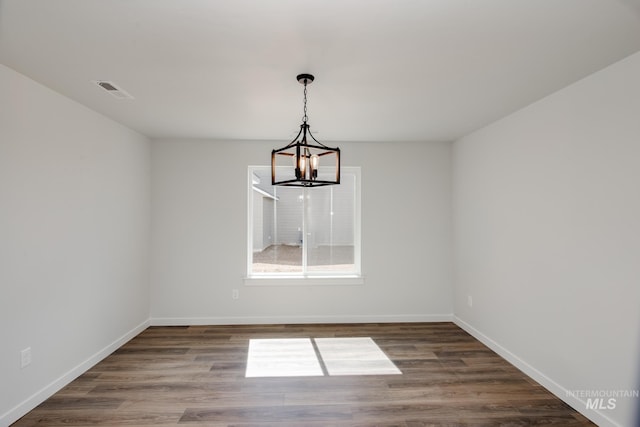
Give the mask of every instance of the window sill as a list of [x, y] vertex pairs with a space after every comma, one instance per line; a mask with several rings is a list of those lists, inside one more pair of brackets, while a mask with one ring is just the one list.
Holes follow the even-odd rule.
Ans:
[[255, 275], [257, 276], [245, 277], [243, 280], [245, 286], [352, 286], [363, 285], [365, 280], [363, 276], [351, 275], [347, 276], [263, 276]]

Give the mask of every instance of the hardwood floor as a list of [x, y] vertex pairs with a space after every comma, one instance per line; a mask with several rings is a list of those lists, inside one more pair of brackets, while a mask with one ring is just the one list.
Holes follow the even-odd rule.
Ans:
[[[296, 426], [398, 426], [413, 427], [436, 426], [515, 426], [538, 425], [579, 426], [595, 425], [489, 349], [452, 323], [407, 323], [403, 324], [205, 326], [177, 327], [150, 327], [15, 423], [15, 427], [36, 426], [152, 426], [156, 425], [209, 426]], [[276, 378], [245, 378], [248, 343], [250, 338], [297, 338], [301, 337], [371, 337], [401, 371], [401, 375], [288, 377]]]

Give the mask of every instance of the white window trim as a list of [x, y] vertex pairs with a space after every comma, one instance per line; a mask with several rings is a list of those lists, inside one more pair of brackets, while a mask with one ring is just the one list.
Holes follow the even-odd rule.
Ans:
[[259, 275], [251, 275], [253, 276], [243, 277], [244, 286], [320, 286], [357, 286], [362, 285], [366, 282], [364, 276], [358, 275], [328, 276], [304, 276], [300, 275], [287, 277], [278, 275], [261, 276]]
[[247, 204], [247, 241], [246, 270], [247, 274], [243, 279], [245, 286], [303, 286], [330, 285], [347, 286], [364, 284], [364, 278], [361, 267], [361, 167], [342, 167], [342, 172], [348, 172], [355, 175], [356, 179], [355, 190], [356, 190], [355, 203], [354, 246], [354, 263], [357, 270], [345, 274], [335, 273], [324, 274], [320, 273], [293, 273], [265, 274], [261, 273], [249, 274], [252, 268], [252, 255], [253, 247], [253, 223], [252, 219], [253, 205], [253, 169], [267, 167], [270, 166], [251, 165], [248, 167]]

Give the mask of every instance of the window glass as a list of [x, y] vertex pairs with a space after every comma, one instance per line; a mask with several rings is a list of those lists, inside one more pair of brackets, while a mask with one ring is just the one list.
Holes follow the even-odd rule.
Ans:
[[359, 275], [359, 215], [358, 190], [359, 168], [343, 168], [339, 185], [310, 188], [271, 186], [271, 167], [253, 166], [249, 168], [250, 189], [249, 206], [249, 248], [248, 275], [286, 276]]

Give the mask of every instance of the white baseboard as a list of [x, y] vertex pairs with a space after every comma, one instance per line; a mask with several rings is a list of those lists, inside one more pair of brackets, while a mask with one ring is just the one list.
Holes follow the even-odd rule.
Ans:
[[176, 326], [199, 325], [229, 325], [252, 324], [284, 324], [339, 323], [399, 323], [406, 322], [410, 323], [423, 322], [450, 322], [454, 319], [452, 314], [437, 314], [433, 315], [361, 315], [327, 316], [323, 315], [313, 316], [275, 316], [253, 317], [161, 317], [151, 318], [150, 324], [153, 326]]
[[16, 406], [0, 416], [0, 426], [8, 426], [19, 419], [55, 393], [67, 385], [79, 376], [88, 370], [148, 327], [150, 324], [149, 320], [146, 320], [123, 335], [105, 347], [40, 390]]
[[454, 315], [453, 322], [519, 369], [544, 387], [556, 396], [601, 427], [623, 427], [598, 410], [592, 409], [588, 409], [585, 401], [573, 395], [570, 391], [553, 380], [492, 339], [461, 319]]

